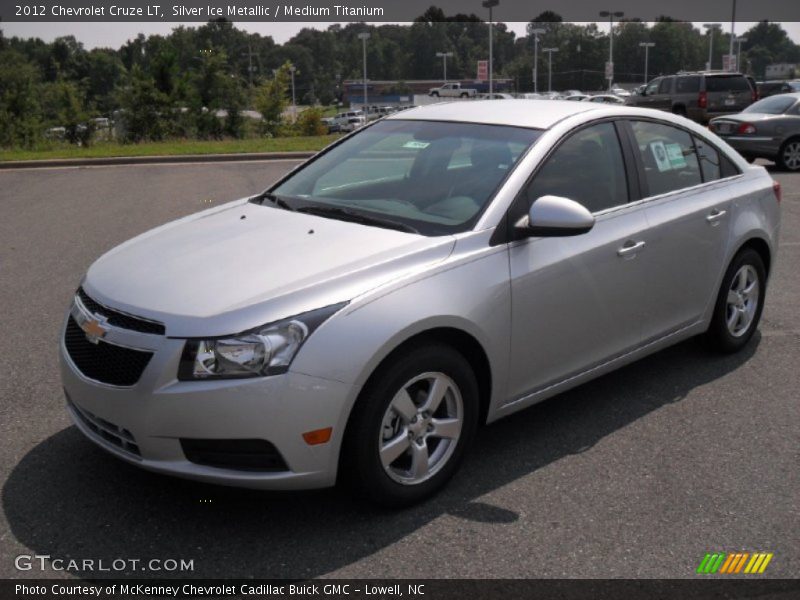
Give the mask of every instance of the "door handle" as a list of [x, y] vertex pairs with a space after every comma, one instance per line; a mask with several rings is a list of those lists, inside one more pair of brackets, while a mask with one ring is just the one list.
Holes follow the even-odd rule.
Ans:
[[628, 240], [617, 252], [618, 256], [623, 257], [628, 256], [634, 254], [639, 250], [645, 246], [645, 241], [641, 241], [635, 242]]
[[706, 216], [706, 221], [711, 224], [714, 224], [725, 215], [727, 211], [724, 210], [714, 209], [711, 213]]

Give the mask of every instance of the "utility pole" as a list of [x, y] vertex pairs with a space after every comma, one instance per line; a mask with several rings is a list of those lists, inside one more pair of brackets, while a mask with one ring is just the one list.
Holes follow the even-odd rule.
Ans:
[[370, 37], [370, 33], [366, 32], [358, 33], [358, 39], [362, 40], [363, 75], [363, 110], [366, 117], [367, 111], [367, 72], [366, 49], [366, 42]]
[[645, 85], [648, 81], [648, 72], [649, 52], [649, 48], [654, 47], [656, 43], [650, 42], [643, 42], [638, 45], [645, 48], [645, 57], [644, 80]]
[[732, 0], [732, 6], [731, 29], [729, 49], [729, 57], [728, 70], [733, 72], [733, 65], [734, 47], [735, 33], [734, 33], [736, 13], [736, 0]]
[[453, 56], [453, 52], [437, 52], [436, 57], [443, 59], [443, 81], [445, 85], [447, 82], [447, 59]]
[[625, 13], [621, 11], [600, 11], [598, 16], [605, 17], [609, 17], [610, 26], [609, 33], [609, 65], [607, 69], [608, 88], [609, 92], [613, 86], [613, 31], [614, 17], [621, 18]]
[[538, 53], [539, 35], [544, 33], [547, 31], [542, 28], [536, 28], [531, 30], [531, 32], [534, 36], [534, 53], [533, 76], [534, 93], [538, 93]]
[[709, 34], [709, 54], [707, 66], [707, 70], [712, 70], [713, 66], [713, 44], [714, 32], [715, 28], [719, 27], [721, 25], [718, 23], [705, 23], [702, 27], [706, 28]]
[[742, 43], [749, 41], [746, 37], [737, 37], [735, 41], [736, 41], [737, 45], [737, 67], [740, 72], [744, 72], [742, 68], [741, 61], [741, 47]]
[[552, 92], [552, 54], [560, 50], [557, 48], [543, 48], [543, 52], [548, 53], [548, 92]]
[[493, 24], [492, 9], [499, 5], [499, 0], [483, 0], [482, 6], [489, 9], [489, 66], [489, 93], [491, 99], [493, 92]]

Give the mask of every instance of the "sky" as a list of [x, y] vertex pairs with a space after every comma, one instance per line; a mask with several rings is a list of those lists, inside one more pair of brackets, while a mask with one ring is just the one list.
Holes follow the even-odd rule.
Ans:
[[[5, 36], [38, 37], [49, 42], [60, 36], [73, 35], [88, 49], [99, 47], [107, 47], [118, 48], [128, 40], [136, 37], [138, 33], [167, 35], [174, 27], [181, 25], [196, 27], [203, 24], [196, 22], [183, 23], [169, 22], [115, 22], [111, 23], [85, 22], [9, 22], [0, 24]], [[278, 43], [284, 43], [305, 27], [324, 29], [333, 23], [312, 22], [308, 23], [238, 22], [235, 27], [248, 31], [271, 36]], [[795, 42], [800, 43], [800, 22], [780, 23]], [[526, 22], [512, 22], [505, 24], [519, 36], [525, 35]], [[736, 34], [747, 30], [756, 23], [736, 23]], [[608, 23], [597, 23], [601, 30], [608, 30]], [[724, 23], [723, 31], [729, 31], [731, 23]], [[701, 27], [701, 23], [694, 23], [697, 28]]]

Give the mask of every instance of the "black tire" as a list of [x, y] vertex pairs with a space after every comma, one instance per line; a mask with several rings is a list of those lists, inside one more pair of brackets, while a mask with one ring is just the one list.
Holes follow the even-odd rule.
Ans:
[[[450, 346], [436, 342], [411, 347], [388, 359], [370, 379], [353, 408], [345, 436], [339, 470], [342, 479], [359, 496], [383, 506], [395, 508], [409, 506], [428, 498], [442, 488], [457, 470], [477, 428], [479, 409], [479, 394], [477, 381], [471, 367], [464, 357]], [[417, 376], [429, 372], [443, 373], [452, 380], [460, 392], [463, 408], [461, 432], [448, 459], [426, 480], [411, 484], [400, 483], [391, 478], [382, 464], [379, 452], [380, 437], [385, 425], [384, 418], [394, 397], [406, 384]]]
[[460, 96], [461, 98], [465, 98], [469, 97], [469, 94], [465, 92], [463, 93], [461, 93]]
[[431, 92], [430, 95], [432, 97], [439, 97], [439, 93], [437, 92]]
[[672, 113], [675, 114], [683, 117], [687, 117], [687, 112], [685, 107], [683, 106], [680, 105], [673, 107]]
[[779, 168], [783, 170], [794, 172], [800, 171], [800, 162], [795, 162], [791, 165], [787, 163], [785, 154], [789, 146], [796, 147], [800, 146], [800, 138], [795, 137], [787, 140], [782, 144], [780, 149], [776, 158], [776, 163]]
[[[749, 342], [758, 327], [765, 300], [767, 278], [764, 263], [758, 252], [751, 248], [745, 248], [738, 253], [731, 262], [723, 278], [715, 306], [711, 323], [707, 333], [708, 340], [715, 349], [725, 353], [731, 353], [739, 351]], [[730, 330], [727, 323], [728, 311], [728, 293], [731, 288], [734, 278], [745, 265], [751, 265], [757, 275], [759, 292], [754, 314], [746, 331], [738, 336], [733, 334]]]

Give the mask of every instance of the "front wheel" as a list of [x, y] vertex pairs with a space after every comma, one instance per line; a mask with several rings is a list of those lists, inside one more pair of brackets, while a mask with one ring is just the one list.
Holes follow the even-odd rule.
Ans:
[[460, 95], [461, 98], [468, 98], [469, 96], [469, 94], [465, 92]]
[[738, 253], [729, 266], [723, 279], [708, 334], [710, 340], [717, 349], [729, 353], [736, 352], [746, 345], [757, 329], [764, 303], [766, 288], [766, 270], [761, 256], [751, 248], [747, 248]]
[[780, 149], [777, 159], [779, 167], [785, 170], [794, 171], [800, 170], [800, 139], [791, 139], [784, 143]]
[[343, 476], [358, 493], [379, 504], [392, 507], [408, 506], [428, 497], [440, 489], [455, 473], [474, 434], [478, 419], [478, 385], [468, 362], [453, 348], [438, 343], [415, 348], [391, 360], [369, 382], [355, 406], [345, 439], [340, 469]]

